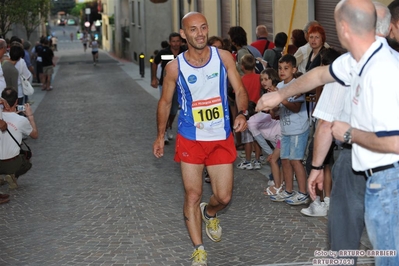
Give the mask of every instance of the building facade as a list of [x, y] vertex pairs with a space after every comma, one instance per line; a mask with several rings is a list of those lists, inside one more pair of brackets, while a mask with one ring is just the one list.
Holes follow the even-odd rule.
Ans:
[[[302, 29], [309, 20], [318, 20], [326, 30], [327, 41], [330, 45], [341, 48], [336, 33], [334, 18], [334, 9], [339, 0], [208, 0], [169, 0], [165, 1], [147, 0], [107, 0], [114, 2], [115, 29], [114, 51], [118, 56], [138, 63], [138, 57], [142, 52], [146, 57], [146, 64], [150, 64], [148, 60], [155, 50], [160, 48], [161, 41], [166, 40], [171, 32], [179, 32], [181, 19], [187, 12], [196, 11], [203, 13], [207, 18], [209, 26], [209, 36], [215, 35], [228, 39], [228, 31], [231, 26], [242, 26], [247, 33], [248, 44], [256, 39], [255, 32], [256, 26], [262, 24], [267, 26], [269, 33], [269, 40], [273, 40], [273, 36], [280, 31], [288, 34], [294, 29]], [[379, 2], [388, 5], [392, 0], [380, 0]]]

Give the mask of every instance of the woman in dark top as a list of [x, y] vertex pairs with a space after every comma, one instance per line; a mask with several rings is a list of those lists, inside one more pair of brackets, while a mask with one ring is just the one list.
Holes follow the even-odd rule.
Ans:
[[308, 71], [316, 67], [321, 65], [321, 58], [320, 53], [324, 48], [324, 44], [326, 40], [326, 36], [325, 31], [323, 27], [319, 25], [314, 25], [309, 28], [308, 33], [308, 41], [312, 49], [312, 50], [308, 58], [308, 61], [306, 67], [306, 71]]

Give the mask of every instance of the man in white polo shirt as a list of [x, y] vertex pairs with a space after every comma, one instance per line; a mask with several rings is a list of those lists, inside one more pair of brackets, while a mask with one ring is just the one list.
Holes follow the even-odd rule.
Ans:
[[336, 60], [330, 67], [321, 67], [314, 69], [283, 89], [263, 96], [257, 104], [257, 110], [267, 110], [275, 106], [287, 97], [308, 91], [318, 86], [335, 80], [347, 87], [351, 102], [351, 124], [339, 121], [333, 121], [332, 132], [335, 138], [349, 144], [353, 144], [352, 153], [352, 166], [355, 171], [363, 171], [368, 178], [365, 195], [365, 217], [368, 234], [374, 249], [379, 250], [396, 250], [395, 256], [389, 257], [375, 257], [376, 265], [399, 265], [399, 196], [397, 192], [399, 185], [399, 93], [397, 87], [396, 77], [399, 72], [399, 62], [393, 53], [375, 34], [376, 15], [374, 6], [370, 0], [344, 0], [338, 3], [335, 12], [335, 18], [338, 36], [343, 47], [350, 51]]

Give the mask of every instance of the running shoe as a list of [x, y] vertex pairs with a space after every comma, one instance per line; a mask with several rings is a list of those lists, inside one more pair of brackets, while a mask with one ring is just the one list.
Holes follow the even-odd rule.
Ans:
[[297, 205], [308, 204], [310, 202], [310, 198], [308, 194], [300, 193], [302, 192], [298, 192], [293, 196], [291, 197], [286, 199], [285, 202], [290, 205]]
[[192, 260], [192, 266], [207, 266], [207, 252], [205, 251], [203, 246], [201, 246], [194, 250], [194, 251], [191, 258]]
[[296, 193], [296, 191], [294, 191], [291, 193], [289, 193], [285, 190], [284, 190], [279, 193], [275, 195], [270, 196], [270, 199], [275, 202], [281, 202], [285, 201], [290, 198], [294, 196]]
[[208, 204], [203, 202], [203, 203], [200, 204], [201, 213], [202, 217], [203, 220], [206, 225], [206, 233], [207, 235], [212, 241], [217, 242], [221, 241], [222, 229], [220, 225], [220, 220], [216, 217], [208, 219], [205, 216], [205, 209]]

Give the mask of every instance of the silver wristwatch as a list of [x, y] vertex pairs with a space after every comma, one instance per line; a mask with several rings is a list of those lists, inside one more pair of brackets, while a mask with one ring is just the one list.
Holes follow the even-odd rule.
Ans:
[[350, 127], [344, 134], [343, 139], [344, 137], [344, 143], [351, 144], [352, 142], [352, 138], [351, 134], [352, 130], [352, 127]]

